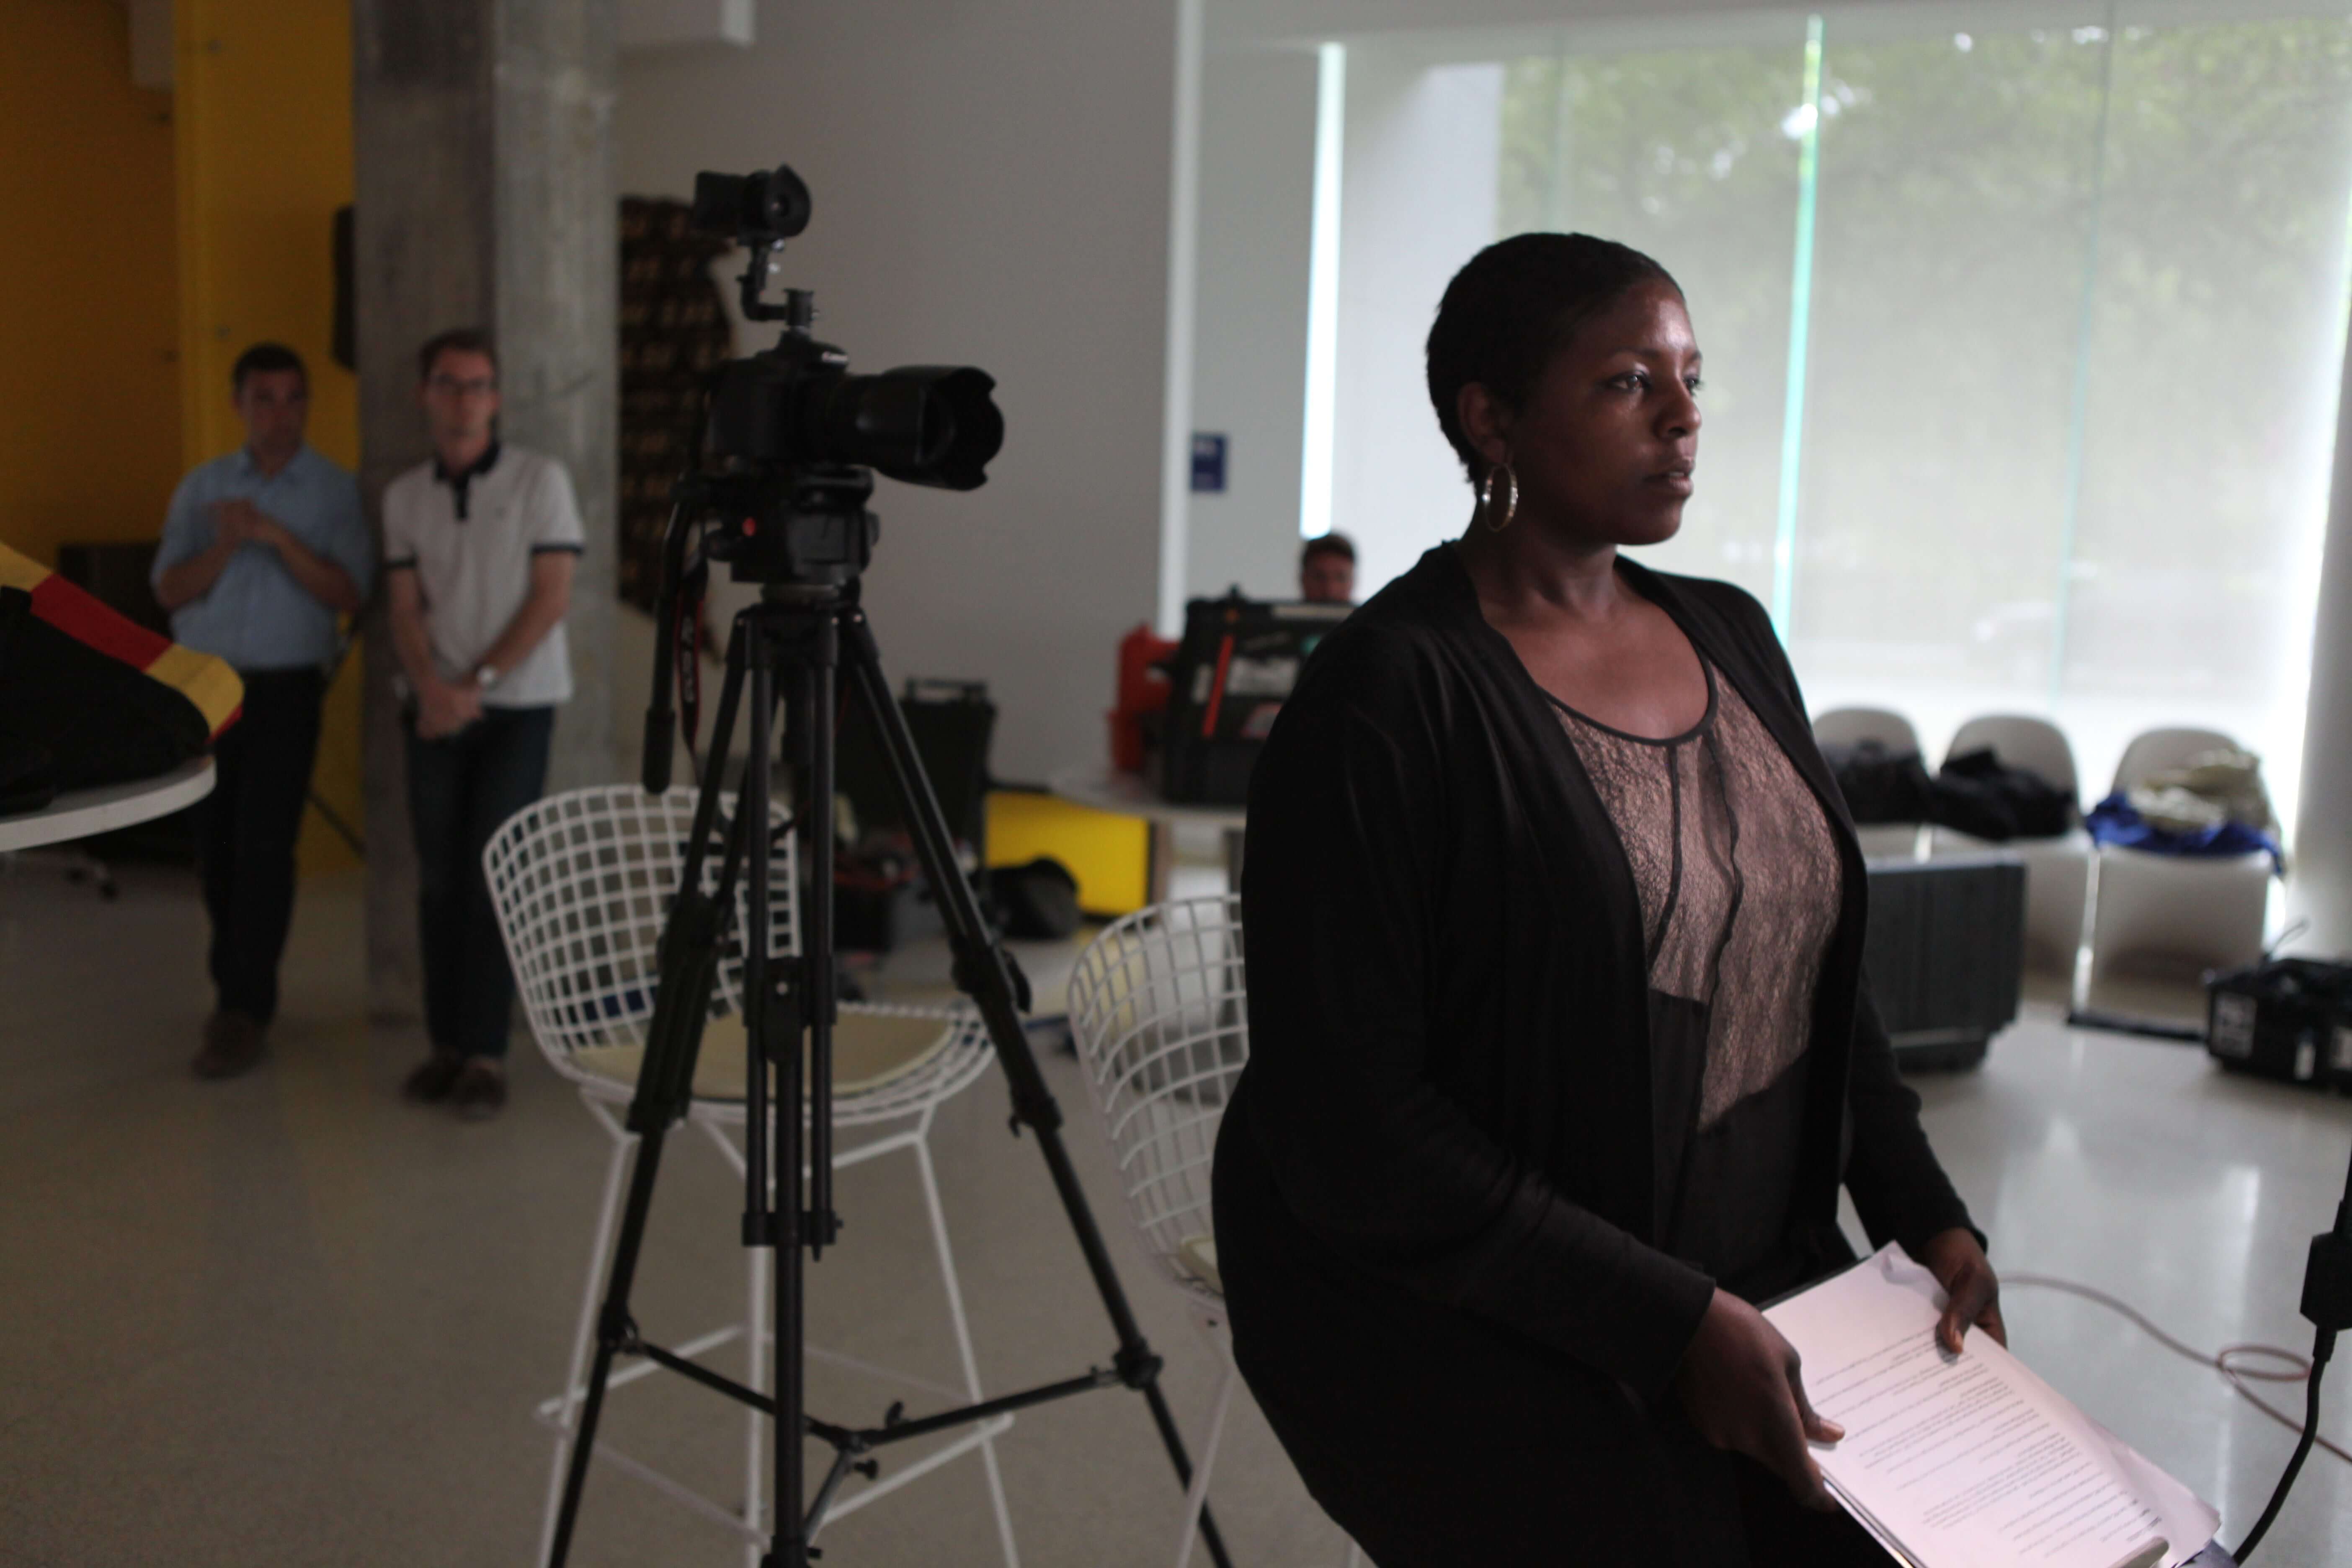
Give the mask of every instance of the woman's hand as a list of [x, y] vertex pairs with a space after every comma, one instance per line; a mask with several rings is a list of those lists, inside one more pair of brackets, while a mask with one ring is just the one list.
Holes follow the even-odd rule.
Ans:
[[1937, 1331], [1937, 1342], [1950, 1354], [1959, 1353], [1968, 1327], [1982, 1327], [1998, 1343], [2007, 1346], [2006, 1331], [1999, 1303], [1999, 1280], [1975, 1235], [1966, 1227], [1955, 1227], [1940, 1233], [1927, 1242], [1921, 1261], [1948, 1293], [1948, 1303]]
[[1718, 1288], [1677, 1371], [1675, 1388], [1697, 1432], [1714, 1447], [1750, 1457], [1785, 1482], [1800, 1503], [1826, 1511], [1836, 1506], [1807, 1447], [1809, 1442], [1834, 1442], [1843, 1437], [1843, 1428], [1812, 1411], [1802, 1386], [1798, 1352], [1756, 1308]]

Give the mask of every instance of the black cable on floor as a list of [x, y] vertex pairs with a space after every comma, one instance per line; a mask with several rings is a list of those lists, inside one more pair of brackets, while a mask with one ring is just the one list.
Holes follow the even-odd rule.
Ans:
[[2317, 1331], [2307, 1384], [2306, 1416], [2298, 1444], [2264, 1510], [2247, 1537], [2231, 1554], [2241, 1566], [2247, 1562], [2276, 1518], [2316, 1437], [2320, 1411], [2320, 1392], [2325, 1367], [2332, 1352], [2335, 1331], [2323, 1328]]

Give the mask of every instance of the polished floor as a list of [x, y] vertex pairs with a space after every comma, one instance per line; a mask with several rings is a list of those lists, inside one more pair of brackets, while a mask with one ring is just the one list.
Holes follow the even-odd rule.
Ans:
[[[306, 888], [271, 1060], [246, 1080], [200, 1085], [184, 1069], [204, 1010], [201, 909], [185, 877], [134, 874], [110, 904], [33, 860], [0, 861], [0, 1565], [524, 1564], [537, 1542], [549, 1446], [530, 1408], [561, 1382], [606, 1142], [567, 1089], [519, 1037], [514, 1105], [501, 1121], [473, 1127], [399, 1102], [395, 1086], [422, 1047], [414, 1029], [361, 1022], [357, 898], [348, 886]], [[2219, 1075], [2194, 1048], [2066, 1031], [2039, 1005], [1978, 1072], [1922, 1081], [1932, 1134], [2009, 1270], [2057, 1273], [2121, 1294], [2191, 1343], [2309, 1343], [2294, 1308], [2306, 1236], [2331, 1220], [2352, 1149], [2352, 1102]], [[1007, 1136], [1003, 1082], [992, 1073], [947, 1108], [933, 1136], [983, 1374], [996, 1389], [1066, 1375], [1105, 1359], [1112, 1344], [1031, 1144]], [[2220, 1506], [2235, 1542], [2266, 1496], [2292, 1439], [2202, 1371], [2088, 1302], [2020, 1288], [2008, 1303], [2015, 1347], [2084, 1406]], [[1110, 1391], [1025, 1413], [1000, 1446], [1023, 1559], [1033, 1566], [1163, 1563], [1171, 1555], [1178, 1500], [1138, 1401]], [[844, 1178], [845, 1244], [814, 1270], [812, 1340], [941, 1380], [953, 1367], [911, 1168], [891, 1160]], [[685, 1338], [740, 1306], [740, 1188], [707, 1150], [678, 1141], [660, 1189], [639, 1310], [650, 1335]], [[1346, 1552], [1244, 1398], [1229, 1432], [1213, 1497], [1240, 1563], [1339, 1565]], [[985, 1563], [999, 1559], [977, 1462], [961, 1459], [826, 1532], [826, 1564]], [[1212, 1357], [1127, 1238], [1072, 1062], [1048, 1058], [1078, 1157], [1186, 1424], [1198, 1424], [1212, 1389]], [[740, 1471], [741, 1422], [712, 1396], [659, 1377], [614, 1396], [614, 1436], [726, 1499]], [[733, 1565], [740, 1546], [625, 1476], [598, 1472], [574, 1562]], [[2352, 1562], [2352, 1467], [2317, 1454], [2258, 1562], [2302, 1566]], [[816, 1403], [849, 1421], [872, 1420], [898, 1392], [852, 1373], [820, 1370]], [[915, 952], [883, 976], [905, 994], [937, 983], [936, 956]], [[1047, 945], [1026, 955], [1049, 994], [1072, 950]], [[2352, 1373], [2327, 1427], [2352, 1444]]]

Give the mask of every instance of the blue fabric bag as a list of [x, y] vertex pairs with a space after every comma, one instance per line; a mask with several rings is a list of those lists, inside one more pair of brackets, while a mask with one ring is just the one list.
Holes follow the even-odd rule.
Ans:
[[2148, 823], [2129, 803], [2125, 792], [2115, 792], [2101, 801], [2085, 818], [2085, 826], [2094, 841], [2158, 854], [2186, 857], [2231, 857], [2263, 851], [2271, 857], [2274, 872], [2284, 876], [2283, 855], [2275, 836], [2229, 819], [2210, 827], [2189, 831], [2169, 831]]

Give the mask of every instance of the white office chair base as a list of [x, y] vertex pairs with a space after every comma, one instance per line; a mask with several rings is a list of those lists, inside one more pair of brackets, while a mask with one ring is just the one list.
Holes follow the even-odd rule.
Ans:
[[[614, 1141], [565, 1391], [538, 1405], [535, 1415], [555, 1433], [554, 1453], [538, 1562], [546, 1563], [560, 1507], [578, 1409], [586, 1395], [586, 1376], [630, 1153], [638, 1141], [613, 1114], [631, 1091], [618, 1084], [581, 1086], [582, 1102]], [[833, 1163], [837, 1171], [901, 1149], [915, 1154], [964, 1385], [959, 1388], [810, 1346], [807, 1358], [900, 1384], [950, 1401], [981, 1400], [982, 1392], [927, 1138], [937, 1106], [936, 1099], [911, 1114], [914, 1124], [839, 1152]], [[765, 1415], [746, 1411], [743, 1507], [731, 1510], [600, 1438], [592, 1457], [635, 1478], [744, 1542], [746, 1568], [758, 1568], [772, 1528], [766, 1518]], [[1015, 1418], [1008, 1413], [977, 1424], [952, 1441], [835, 1498], [826, 1515], [826, 1524], [851, 1514], [967, 1453], [981, 1454], [1005, 1568], [1019, 1564], [994, 1440], [1012, 1428]], [[747, 1343], [747, 1386], [767, 1392], [773, 1338], [764, 1328], [772, 1259], [767, 1249], [749, 1249], [745, 1319], [676, 1346], [675, 1353], [692, 1360], [742, 1339]], [[698, 1101], [688, 1119], [705, 1132], [739, 1180], [745, 1171], [742, 1153], [721, 1128], [722, 1121], [740, 1121], [740, 1108]], [[660, 1369], [647, 1360], [613, 1372], [607, 1388], [614, 1391]]]

